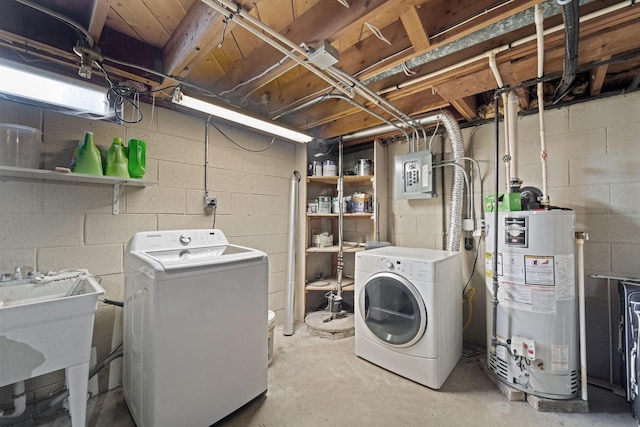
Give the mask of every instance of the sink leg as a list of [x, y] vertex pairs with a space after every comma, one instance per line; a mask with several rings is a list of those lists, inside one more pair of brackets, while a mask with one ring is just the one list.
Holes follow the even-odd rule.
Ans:
[[68, 401], [72, 427], [86, 427], [86, 415], [87, 399], [88, 385], [89, 361], [69, 367], [65, 369], [67, 387], [69, 391]]

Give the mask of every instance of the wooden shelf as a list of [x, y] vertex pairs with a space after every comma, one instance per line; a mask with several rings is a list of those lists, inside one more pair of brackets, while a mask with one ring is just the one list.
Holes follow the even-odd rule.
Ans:
[[[344, 213], [343, 216], [345, 218], [353, 218], [368, 219], [372, 219], [373, 213]], [[335, 213], [331, 213], [333, 214], [307, 214], [308, 219], [309, 218], [338, 218], [339, 214]]]
[[[338, 253], [339, 248], [336, 244], [335, 246], [321, 247], [310, 247], [306, 249], [306, 253]], [[359, 246], [349, 246], [343, 245], [343, 253], [354, 253], [363, 251], [365, 247]]]
[[39, 169], [22, 168], [6, 166], [0, 166], [0, 176], [18, 178], [34, 179], [71, 182], [80, 183], [89, 183], [110, 185], [121, 184], [142, 187], [157, 184], [159, 181], [155, 181], [129, 178], [72, 173], [68, 173]]
[[[373, 177], [373, 175], [345, 175], [343, 178], [343, 185], [348, 186], [371, 185]], [[331, 186], [335, 186], [338, 181], [339, 176], [307, 176], [307, 184], [311, 184]]]
[[[308, 283], [305, 287], [306, 290], [330, 291], [336, 288], [337, 283], [337, 279], [334, 277], [324, 279], [320, 279], [314, 282]], [[342, 284], [342, 291], [354, 291], [354, 278], [349, 278], [343, 277]]]

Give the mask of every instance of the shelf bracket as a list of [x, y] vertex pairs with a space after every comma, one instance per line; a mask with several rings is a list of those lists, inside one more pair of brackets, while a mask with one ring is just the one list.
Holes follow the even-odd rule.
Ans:
[[115, 182], [113, 189], [114, 189], [113, 196], [113, 202], [112, 204], [113, 208], [112, 212], [114, 216], [119, 214], [119, 200], [123, 189], [126, 183], [127, 182], [117, 182], [116, 184]]

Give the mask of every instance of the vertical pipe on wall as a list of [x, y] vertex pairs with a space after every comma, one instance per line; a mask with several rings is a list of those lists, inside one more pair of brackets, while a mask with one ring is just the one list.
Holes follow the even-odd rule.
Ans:
[[577, 248], [577, 264], [578, 286], [579, 316], [580, 365], [581, 379], [581, 399], [587, 401], [587, 367], [586, 344], [586, 327], [585, 304], [584, 268], [584, 241], [588, 239], [588, 233], [584, 232], [576, 232]]
[[496, 108], [495, 121], [495, 153], [494, 188], [493, 223], [493, 229], [494, 239], [492, 255], [492, 297], [491, 301], [493, 306], [492, 313], [492, 330], [491, 345], [490, 352], [496, 353], [497, 337], [497, 318], [498, 296], [498, 227], [499, 223], [498, 219], [499, 213], [498, 207], [499, 183], [499, 162], [500, 158], [499, 141], [499, 114], [498, 110], [499, 104], [499, 99], [494, 96], [495, 110]]
[[285, 321], [283, 327], [283, 334], [287, 336], [294, 334], [294, 315], [295, 293], [295, 257], [297, 230], [297, 216], [298, 194], [298, 186], [301, 176], [298, 171], [294, 171], [290, 179], [290, 197], [289, 220], [288, 251], [288, 261], [287, 280], [285, 310]]
[[[505, 119], [508, 117], [507, 112], [508, 96], [506, 92], [502, 92], [501, 97], [505, 114], [504, 126], [505, 128], [505, 152], [504, 156], [505, 160], [505, 192], [508, 192], [508, 187], [511, 180], [511, 171], [510, 167], [512, 155], [510, 151], [509, 136], [509, 121]], [[499, 89], [503, 89], [504, 84], [495, 59], [495, 50], [488, 53], [490, 68], [494, 75]], [[496, 103], [495, 114], [499, 114], [498, 108], [500, 103]]]
[[515, 92], [511, 91], [507, 97], [507, 106], [505, 109], [506, 118], [505, 122], [509, 121], [507, 126], [508, 134], [508, 142], [506, 143], [509, 147], [509, 151], [511, 158], [509, 162], [509, 182], [507, 183], [510, 187], [510, 192], [519, 192], [520, 186], [520, 180], [518, 176], [518, 154], [517, 147], [518, 131], [517, 124], [519, 99]]
[[[544, 99], [543, 82], [537, 83], [537, 90], [539, 117], [540, 137], [540, 145], [541, 147], [540, 156], [542, 168], [542, 199], [541, 204], [545, 207], [549, 206], [549, 202], [547, 182], [547, 158], [546, 143], [544, 121]], [[542, 78], [544, 74], [544, 30], [543, 25], [544, 17], [541, 4], [536, 4], [535, 9], [534, 20], [536, 28], [538, 63], [537, 77]]]

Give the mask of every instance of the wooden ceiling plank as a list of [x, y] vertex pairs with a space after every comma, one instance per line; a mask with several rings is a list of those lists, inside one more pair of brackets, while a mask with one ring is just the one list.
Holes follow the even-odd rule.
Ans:
[[166, 31], [169, 34], [173, 34], [175, 30], [181, 22], [181, 18], [184, 17], [192, 5], [185, 9], [183, 5], [179, 0], [142, 0], [149, 11]]
[[264, 1], [253, 9], [257, 12], [257, 16], [260, 21], [269, 27], [278, 31], [291, 23], [295, 19], [294, 15], [293, 6], [290, 0], [271, 0], [268, 4]]
[[128, 35], [132, 32], [135, 33], [140, 40], [154, 47], [162, 49], [171, 36], [141, 0], [131, 0], [129, 1], [116, 1], [111, 4], [111, 13], [115, 13], [123, 18], [130, 30], [121, 32]]
[[429, 37], [426, 29], [424, 26], [415, 6], [411, 5], [406, 10], [401, 13], [400, 18], [408, 36], [415, 50], [419, 51], [428, 49], [430, 45]]

